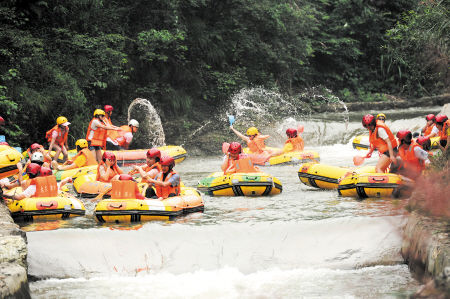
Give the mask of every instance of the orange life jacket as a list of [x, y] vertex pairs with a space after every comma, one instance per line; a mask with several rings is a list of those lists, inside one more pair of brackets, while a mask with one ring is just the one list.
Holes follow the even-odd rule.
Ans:
[[104, 121], [106, 125], [111, 125], [112, 127], [112, 122], [109, 116], [107, 115], [109, 114], [105, 114]]
[[[172, 186], [170, 185], [165, 187], [158, 185], [155, 184], [155, 189], [157, 197], [168, 198], [170, 194], [175, 194], [177, 197], [180, 193], [180, 186]], [[165, 182], [169, 181], [169, 180], [176, 172], [172, 170], [166, 177], [164, 181]], [[163, 182], [163, 172], [160, 172], [159, 176], [157, 178], [158, 181]]]
[[34, 196], [32, 197], [54, 197], [58, 196], [58, 187], [56, 179], [57, 178], [53, 175], [50, 176], [38, 177], [31, 180], [29, 185], [35, 185], [36, 187], [36, 192]]
[[134, 181], [123, 181], [115, 180], [110, 183], [112, 184], [111, 197], [113, 199], [144, 199], [144, 197], [140, 192], [138, 186], [138, 184]]
[[407, 149], [405, 149], [402, 145], [399, 149], [399, 154], [401, 158], [404, 163], [404, 168], [409, 171], [413, 171], [415, 173], [420, 173], [425, 167], [422, 161], [415, 156], [415, 154], [414, 149], [417, 147], [421, 148], [422, 147], [413, 141]]
[[[92, 130], [91, 125], [93, 121], [97, 119], [101, 123], [105, 125], [105, 122], [104, 122], [99, 119], [94, 117], [90, 122], [88, 126], [86, 137], [86, 140], [90, 141], [90, 145], [93, 146], [99, 146], [103, 148], [105, 151], [106, 147], [107, 130], [99, 127], [98, 126], [96, 130]], [[91, 134], [91, 130], [92, 131], [94, 132], [92, 137], [90, 139], [89, 135]]]
[[121, 147], [126, 147], [126, 140], [124, 137], [125, 133], [132, 132], [132, 131], [131, 127], [127, 125], [124, 125], [119, 128], [122, 130], [114, 132], [118, 132], [118, 136], [114, 139], [118, 144]]
[[236, 159], [236, 160], [228, 158], [228, 166], [224, 172], [224, 174], [241, 173], [246, 173], [259, 172], [258, 168], [254, 166], [249, 157], [245, 155], [239, 155], [239, 159]]
[[62, 131], [57, 124], [52, 129], [46, 132], [46, 138], [49, 143], [50, 143], [52, 139], [52, 135], [55, 130], [57, 132], [57, 136], [55, 140], [55, 144], [60, 145], [58, 146], [63, 147], [65, 144], [67, 140], [69, 128], [67, 126], [67, 128], [63, 134]]
[[[161, 166], [159, 162], [154, 163], [152, 166], [145, 165], [145, 167], [143, 167], [143, 169], [145, 172], [149, 172], [151, 170], [155, 168], [159, 171], [157, 172], [161, 172], [162, 170]], [[141, 182], [143, 183], [147, 183], [148, 182], [144, 177]]]
[[269, 135], [262, 135], [258, 134], [258, 135], [253, 138], [253, 139], [248, 141], [247, 144], [247, 145], [252, 153], [256, 153], [260, 154], [264, 152], [265, 146], [264, 140], [270, 137]]
[[117, 164], [114, 164], [112, 168], [113, 170], [114, 171], [110, 173], [108, 179], [106, 180], [102, 179], [100, 175], [100, 167], [102, 167], [106, 172], [107, 168], [107, 166], [103, 161], [98, 165], [97, 169], [97, 173], [96, 180], [98, 181], [107, 183], [111, 182], [112, 178], [117, 175], [124, 173], [118, 168]]
[[286, 144], [291, 143], [293, 147], [293, 150], [291, 151], [303, 151], [304, 147], [304, 143], [303, 139], [299, 136], [296, 137], [287, 139], [285, 143]]
[[450, 120], [447, 120], [443, 125], [443, 127], [441, 131], [439, 133], [440, 140], [447, 140], [448, 134], [447, 129], [449, 129], [450, 127]]
[[378, 136], [378, 128], [381, 128], [380, 127], [385, 129], [388, 135], [389, 140], [391, 141], [392, 147], [393, 149], [397, 147], [398, 143], [395, 137], [385, 123], [381, 122], [382, 121], [377, 121], [374, 131], [370, 132], [369, 141], [371, 145], [371, 147], [376, 148], [381, 153], [388, 151], [388, 146], [386, 142]]
[[97, 162], [95, 157], [92, 152], [88, 148], [84, 148], [75, 155], [71, 160], [72, 162], [76, 160], [76, 158], [82, 155], [86, 158], [86, 164], [83, 166], [97, 165]]
[[427, 127], [424, 132], [424, 136], [426, 136], [430, 135], [433, 129], [436, 125], [435, 124], [431, 124], [433, 125]]

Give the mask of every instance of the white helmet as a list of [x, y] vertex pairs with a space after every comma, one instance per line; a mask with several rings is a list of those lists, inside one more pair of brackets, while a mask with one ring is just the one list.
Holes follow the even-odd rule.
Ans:
[[133, 126], [139, 128], [139, 122], [136, 120], [135, 119], [131, 119], [128, 124], [129, 126]]
[[44, 161], [44, 157], [42, 153], [40, 152], [34, 152], [31, 156], [31, 162], [36, 163], [36, 162], [40, 162], [43, 163]]

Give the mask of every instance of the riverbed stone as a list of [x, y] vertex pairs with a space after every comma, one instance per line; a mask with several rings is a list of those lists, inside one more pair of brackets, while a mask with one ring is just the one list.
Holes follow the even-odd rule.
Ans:
[[446, 104], [445, 104], [442, 109], [440, 113], [440, 114], [444, 114], [448, 116], [450, 116], [450, 103]]

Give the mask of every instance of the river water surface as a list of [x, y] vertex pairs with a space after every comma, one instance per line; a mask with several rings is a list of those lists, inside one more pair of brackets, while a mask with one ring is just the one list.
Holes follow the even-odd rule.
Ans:
[[[403, 200], [381, 199], [358, 200], [338, 197], [337, 191], [318, 190], [302, 184], [297, 175], [300, 166], [274, 166], [261, 169], [281, 179], [283, 191], [280, 195], [271, 197], [204, 197], [206, 211], [185, 216], [170, 222], [163, 221], [132, 224], [97, 224], [92, 214], [95, 204], [86, 199], [87, 216], [52, 222], [38, 222], [21, 225], [27, 231], [29, 275], [34, 281], [29, 284], [34, 298], [116, 298], [120, 297], [141, 298], [341, 298], [403, 298], [414, 292], [419, 284], [411, 275], [400, 254], [402, 228], [406, 222]], [[349, 167], [353, 156], [360, 153], [351, 147], [351, 137], [365, 132], [360, 123], [361, 114], [350, 115], [350, 123], [344, 123], [335, 115], [324, 115], [319, 119], [304, 121], [306, 148], [320, 152], [322, 163]], [[196, 186], [198, 180], [220, 169], [221, 155], [189, 158], [175, 167], [187, 186]], [[431, 108], [426, 111], [417, 109], [386, 112], [393, 132], [406, 128], [417, 130], [424, 123], [423, 115], [429, 112], [437, 112], [438, 108]], [[284, 131], [291, 119], [274, 126], [274, 131]], [[375, 164], [378, 158], [375, 153], [367, 164]], [[281, 146], [275, 135], [271, 146]]]

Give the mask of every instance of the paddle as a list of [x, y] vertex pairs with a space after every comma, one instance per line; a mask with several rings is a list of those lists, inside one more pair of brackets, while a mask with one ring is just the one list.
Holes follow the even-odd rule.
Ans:
[[353, 162], [355, 166], [359, 166], [362, 165], [366, 157], [358, 156], [354, 156], [353, 158]]
[[230, 148], [230, 143], [226, 142], [224, 142], [222, 146], [222, 152], [225, 154], [229, 153], [228, 152], [229, 146]]
[[230, 126], [232, 126], [234, 124], [235, 120], [235, 119], [234, 115], [228, 115], [228, 118]]

